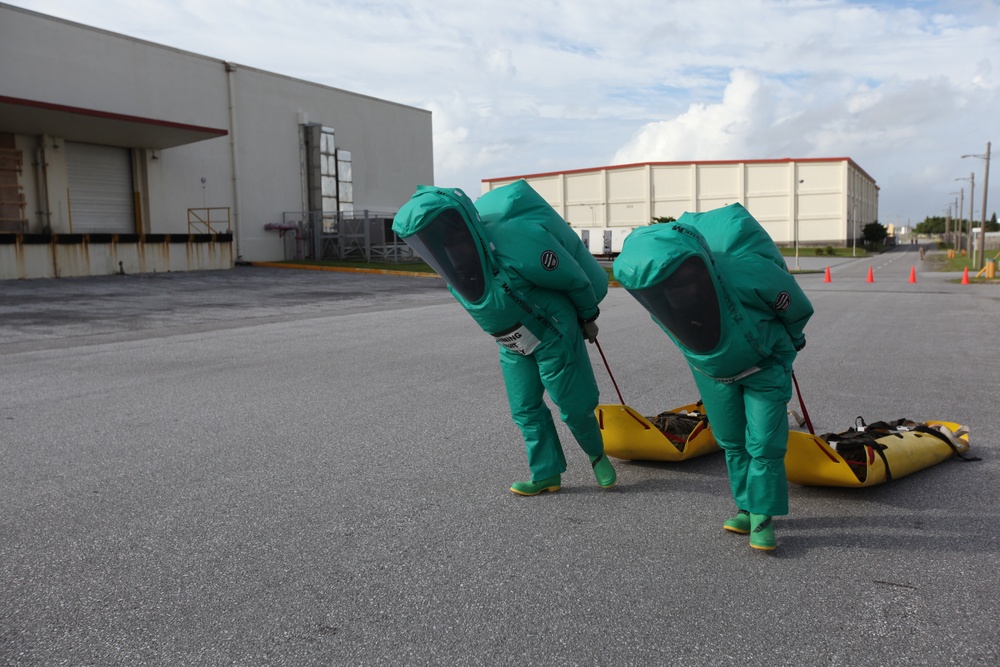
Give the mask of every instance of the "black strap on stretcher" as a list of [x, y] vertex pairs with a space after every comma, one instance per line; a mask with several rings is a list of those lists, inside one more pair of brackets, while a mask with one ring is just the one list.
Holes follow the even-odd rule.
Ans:
[[[958, 458], [967, 462], [983, 460], [978, 457], [968, 455], [959, 450], [955, 444], [943, 433], [924, 424], [915, 424], [910, 430], [928, 435], [934, 436], [949, 446]], [[866, 424], [862, 416], [858, 416], [855, 421], [856, 426], [860, 423], [858, 430], [884, 430], [888, 431], [892, 429], [892, 425], [882, 422], [877, 422], [870, 425]], [[892, 481], [891, 473], [887, 459], [882, 450], [887, 448], [879, 442], [869, 445], [882, 459], [885, 465], [887, 481]]]
[[958, 458], [966, 462], [975, 461], [980, 461], [983, 460], [979, 457], [970, 456], [960, 451], [952, 441], [943, 434], [934, 429], [922, 424], [921, 424], [911, 429], [914, 431], [937, 437], [946, 443], [954, 452]]
[[[876, 441], [874, 441], [865, 445], [866, 447], [870, 447], [882, 460], [884, 464], [886, 476], [886, 482], [891, 482], [893, 479], [890, 466], [884, 451], [888, 447]], [[862, 416], [857, 416], [855, 424], [857, 425], [860, 421], [860, 426], [857, 431], [866, 431], [868, 428]]]

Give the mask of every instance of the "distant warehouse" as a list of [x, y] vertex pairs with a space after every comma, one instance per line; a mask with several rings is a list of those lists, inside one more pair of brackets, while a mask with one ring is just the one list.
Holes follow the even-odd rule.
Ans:
[[0, 279], [231, 268], [237, 261], [281, 260], [291, 255], [316, 256], [345, 250], [339, 222], [365, 222], [352, 227], [354, 237], [365, 239], [366, 252], [419, 183], [433, 183], [432, 125], [428, 111], [203, 56], [0, 4]]
[[673, 162], [655, 162], [487, 179], [483, 180], [483, 193], [522, 178], [544, 197], [581, 236], [595, 255], [619, 253], [623, 238], [636, 227], [647, 225], [654, 219], [677, 218], [684, 212], [701, 212], [738, 202], [747, 208], [780, 246], [844, 246], [860, 240], [865, 225], [878, 220], [878, 187], [874, 179], [849, 158], [772, 159], [768, 160]]

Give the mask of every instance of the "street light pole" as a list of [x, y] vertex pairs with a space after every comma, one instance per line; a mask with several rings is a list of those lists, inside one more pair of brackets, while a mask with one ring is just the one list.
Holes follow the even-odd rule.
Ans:
[[[963, 158], [971, 157], [985, 159], [983, 191], [983, 200], [981, 214], [981, 220], [979, 260], [976, 268], [981, 270], [985, 265], [985, 226], [987, 206], [988, 186], [989, 170], [991, 146], [991, 142], [987, 142], [986, 154], [969, 154], [960, 156]], [[970, 214], [970, 235], [971, 233], [972, 216]], [[970, 192], [970, 202], [972, 197]]]

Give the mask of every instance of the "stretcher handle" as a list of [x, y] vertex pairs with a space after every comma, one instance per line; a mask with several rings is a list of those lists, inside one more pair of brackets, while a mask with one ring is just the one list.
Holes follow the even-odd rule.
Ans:
[[604, 363], [622, 405], [625, 405], [622, 395], [612, 373], [609, 365], [598, 340], [595, 338], [595, 343]]
[[802, 396], [799, 387], [795, 373], [792, 370], [792, 377], [799, 403], [802, 410], [803, 416], [810, 433], [810, 434], [815, 435], [815, 431], [806, 408], [802, 400]]

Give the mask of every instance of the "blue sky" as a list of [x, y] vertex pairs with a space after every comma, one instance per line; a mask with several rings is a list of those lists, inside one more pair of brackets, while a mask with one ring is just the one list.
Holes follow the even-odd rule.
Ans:
[[[434, 118], [436, 184], [461, 187], [476, 195], [484, 178], [635, 162], [849, 156], [878, 181], [881, 222], [918, 222], [928, 215], [942, 215], [971, 170], [977, 173], [976, 218], [979, 214], [983, 161], [959, 156], [985, 153], [987, 142], [1000, 140], [1000, 8], [998, 0], [881, 1], [811, 0], [513, 0], [489, 3], [452, 0], [6, 0], [10, 4], [194, 52], [431, 110]], [[1000, 209], [1000, 168], [994, 168], [988, 213]]]

